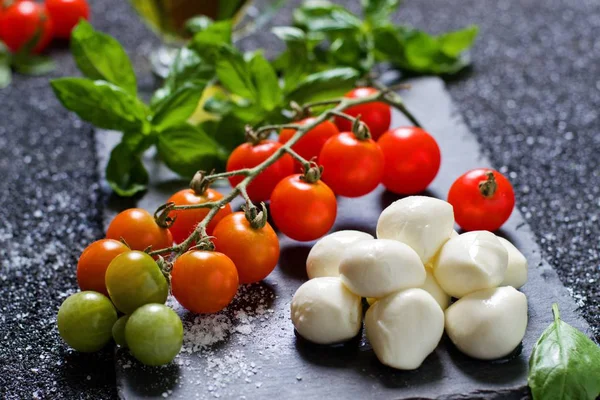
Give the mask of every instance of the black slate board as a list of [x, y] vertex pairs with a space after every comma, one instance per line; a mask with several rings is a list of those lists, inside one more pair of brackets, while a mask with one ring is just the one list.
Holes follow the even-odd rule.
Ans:
[[[417, 371], [404, 372], [381, 366], [363, 335], [342, 347], [327, 347], [315, 346], [296, 337], [289, 319], [289, 302], [296, 288], [306, 280], [304, 262], [312, 243], [300, 243], [281, 236], [282, 255], [278, 267], [263, 284], [242, 288], [243, 296], [217, 317], [229, 322], [233, 332], [210, 348], [192, 354], [182, 353], [171, 366], [155, 369], [141, 367], [124, 351], [117, 352], [117, 383], [120, 396], [124, 398], [172, 397], [177, 398], [283, 398], [287, 399], [340, 398], [404, 399], [411, 398], [521, 398], [527, 396], [526, 379], [528, 357], [536, 340], [552, 319], [550, 308], [553, 302], [559, 302], [563, 319], [589, 334], [589, 327], [576, 312], [577, 306], [548, 264], [542, 259], [534, 236], [517, 210], [500, 233], [522, 250], [530, 262], [529, 280], [523, 289], [529, 300], [529, 325], [522, 346], [510, 359], [494, 362], [481, 362], [462, 355], [444, 338], [438, 348]], [[456, 112], [441, 80], [434, 78], [424, 78], [412, 81], [413, 89], [403, 94], [409, 107], [437, 139], [441, 147], [443, 160], [440, 173], [426, 194], [444, 198], [450, 185], [457, 176], [469, 169], [490, 164], [481, 155], [477, 142]], [[338, 218], [334, 230], [357, 229], [373, 233], [380, 211], [399, 197], [380, 189], [360, 199], [338, 199]], [[106, 222], [120, 209], [136, 205], [152, 210], [165, 201], [171, 192], [185, 185], [148, 156], [147, 160], [153, 181], [151, 190], [136, 202], [113, 199], [105, 215]], [[97, 135], [101, 168], [117, 136], [103, 132]], [[196, 317], [177, 308], [188, 326], [216, 317]], [[401, 115], [395, 115], [393, 126], [405, 123]], [[254, 311], [256, 304], [261, 304], [265, 313], [259, 315]]]

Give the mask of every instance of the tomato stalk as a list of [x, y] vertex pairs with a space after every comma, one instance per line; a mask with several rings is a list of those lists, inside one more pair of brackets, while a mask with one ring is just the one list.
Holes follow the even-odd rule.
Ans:
[[[201, 188], [205, 188], [217, 179], [223, 179], [235, 175], [244, 175], [244, 179], [238, 184], [226, 195], [218, 201], [189, 205], [177, 205], [170, 203], [160, 206], [156, 213], [157, 222], [168, 224], [173, 222], [168, 215], [170, 211], [203, 208], [210, 208], [209, 212], [197, 226], [190, 236], [182, 242], [174, 246], [148, 252], [151, 256], [169, 253], [174, 253], [175, 259], [186, 252], [193, 244], [208, 238], [206, 229], [211, 220], [215, 217], [220, 209], [230, 203], [240, 194], [246, 201], [247, 207], [253, 215], [258, 214], [247, 193], [247, 187], [258, 175], [288, 153], [305, 167], [305, 178], [309, 182], [320, 178], [321, 168], [314, 163], [302, 157], [291, 148], [311, 130], [334, 116], [345, 118], [359, 126], [364, 125], [358, 119], [343, 112], [346, 108], [378, 101], [386, 102], [400, 111], [416, 126], [421, 127], [416, 119], [406, 108], [400, 96], [384, 85], [377, 84], [378, 91], [372, 95], [359, 98], [346, 98], [309, 103], [301, 106], [302, 110], [307, 111], [316, 106], [337, 104], [334, 108], [327, 110], [313, 119], [308, 123], [302, 125], [296, 124], [270, 125], [261, 127], [252, 132], [255, 138], [265, 137], [272, 132], [284, 129], [295, 129], [295, 133], [289, 140], [259, 165], [250, 168], [215, 174], [201, 175]], [[266, 219], [266, 208], [262, 208], [262, 218]]]
[[484, 197], [489, 198], [493, 197], [496, 192], [497, 188], [497, 183], [494, 175], [492, 171], [489, 171], [486, 175], [487, 179], [480, 182], [479, 185], [479, 189], [481, 193]]

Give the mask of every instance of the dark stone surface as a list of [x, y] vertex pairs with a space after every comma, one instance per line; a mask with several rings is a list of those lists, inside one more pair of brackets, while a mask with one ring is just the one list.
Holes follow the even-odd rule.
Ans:
[[[437, 398], [522, 398], [527, 392], [528, 359], [533, 346], [543, 331], [552, 321], [551, 304], [558, 301], [565, 321], [590, 334], [590, 329], [576, 311], [577, 306], [555, 273], [541, 257], [540, 250], [531, 231], [519, 212], [515, 212], [500, 232], [524, 253], [530, 264], [528, 282], [522, 289], [528, 298], [529, 322], [523, 343], [509, 359], [492, 362], [482, 362], [464, 356], [446, 338], [417, 371], [399, 371], [384, 366], [378, 362], [364, 334], [343, 346], [332, 347], [315, 345], [295, 336], [289, 316], [290, 301], [296, 289], [307, 280], [305, 269], [306, 256], [314, 243], [299, 243], [280, 234], [281, 256], [279, 266], [262, 284], [245, 287], [236, 302], [221, 313], [208, 316], [192, 316], [171, 300], [172, 304], [186, 322], [186, 332], [195, 332], [218, 317], [230, 320], [226, 338], [198, 351], [181, 352], [168, 375], [157, 377], [156, 369], [144, 367], [132, 360], [126, 351], [119, 351], [117, 361], [117, 385], [123, 398], [160, 398], [165, 394], [171, 398], [186, 399], [198, 398], [257, 399], [281, 396], [286, 399], [347, 397], [376, 399]], [[413, 88], [405, 94], [407, 106], [437, 140], [441, 149], [443, 161], [439, 174], [427, 191], [427, 195], [444, 198], [452, 182], [466, 170], [490, 164], [481, 154], [478, 144], [458, 114], [442, 81], [436, 78], [422, 78], [410, 82]], [[356, 229], [374, 234], [380, 212], [399, 197], [381, 188], [359, 199], [338, 198], [338, 217], [333, 230]], [[138, 204], [152, 211], [166, 201], [173, 189], [174, 176], [155, 164], [153, 156], [145, 159], [148, 170], [154, 170], [152, 187]], [[106, 132], [98, 132], [97, 138], [101, 146], [101, 168], [112, 145]], [[247, 323], [238, 313], [256, 315], [255, 308], [265, 306], [266, 321]], [[217, 331], [214, 326], [198, 336], [184, 338], [184, 349], [191, 349], [194, 342]], [[408, 122], [397, 113], [393, 119], [393, 126], [404, 126]], [[254, 368], [244, 369], [239, 363], [254, 364]], [[108, 217], [118, 210], [111, 209], [107, 213]]]
[[[481, 25], [481, 36], [473, 52], [474, 72], [450, 84], [450, 91], [459, 110], [495, 166], [510, 174], [517, 191], [518, 205], [535, 234], [544, 256], [571, 290], [599, 340], [600, 306], [598, 283], [600, 276], [600, 226], [598, 222], [600, 186], [598, 112], [600, 101], [598, 38], [600, 34], [600, 4], [594, 0], [568, 0], [484, 1], [420, 0], [405, 3], [398, 19], [435, 32], [475, 22]], [[98, 189], [91, 131], [56, 103], [47, 85], [47, 77], [29, 78], [17, 76], [11, 88], [0, 91], [0, 309], [0, 398], [109, 398], [116, 395], [109, 351], [85, 357], [70, 353], [60, 341], [54, 327], [54, 314], [67, 293], [76, 289], [74, 270], [77, 256], [86, 244], [102, 235], [99, 201], [104, 201]], [[152, 81], [143, 57], [157, 41], [122, 0], [93, 0], [93, 24], [121, 40], [135, 60], [142, 87], [149, 87]], [[72, 75], [76, 71], [64, 47], [51, 50], [60, 67], [52, 76]], [[266, 32], [256, 40], [274, 50], [279, 44]], [[285, 12], [277, 23], [286, 23]]]

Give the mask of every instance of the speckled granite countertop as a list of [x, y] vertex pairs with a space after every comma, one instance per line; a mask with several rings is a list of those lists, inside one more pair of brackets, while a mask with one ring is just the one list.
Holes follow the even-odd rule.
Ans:
[[[482, 29], [473, 53], [475, 69], [448, 84], [458, 108], [497, 168], [509, 175], [516, 188], [518, 206], [533, 229], [546, 258], [581, 305], [581, 311], [600, 338], [600, 155], [600, 3], [594, 0], [558, 0], [498, 1], [464, 0], [459, 3], [449, 0], [407, 1], [398, 15], [399, 20], [436, 32], [476, 22]], [[109, 351], [99, 355], [81, 355], [70, 351], [60, 342], [55, 327], [55, 312], [61, 301], [76, 288], [73, 270], [82, 247], [101, 236], [101, 209], [107, 197], [99, 190], [92, 131], [57, 103], [47, 84], [47, 77], [33, 78], [16, 77], [10, 88], [0, 91], [0, 349], [0, 398], [115, 398], [113, 356]], [[157, 42], [123, 0], [96, 0], [92, 2], [94, 25], [120, 39], [134, 59], [142, 88], [153, 85], [144, 57]], [[67, 51], [59, 45], [52, 53], [60, 66], [53, 76], [74, 75], [75, 67]], [[250, 40], [274, 48], [278, 42], [266, 32]], [[290, 12], [283, 12], [277, 23], [286, 23]], [[359, 1], [347, 1], [353, 9]]]

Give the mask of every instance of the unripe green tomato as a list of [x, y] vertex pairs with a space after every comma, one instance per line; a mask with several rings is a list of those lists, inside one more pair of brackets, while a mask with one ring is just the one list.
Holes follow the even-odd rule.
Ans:
[[105, 296], [97, 292], [89, 291], [85, 291], [71, 295], [63, 302], [58, 311], [57, 322], [59, 332], [64, 341], [70, 346], [76, 350], [82, 352], [91, 352], [98, 351], [110, 341], [112, 328], [117, 319], [117, 313], [111, 301]]
[[117, 309], [126, 314], [131, 314], [140, 306], [151, 303], [159, 303], [164, 304], [168, 295], [168, 283], [154, 259], [146, 253], [139, 251], [129, 251], [119, 255], [110, 263], [106, 272], [105, 279], [106, 286], [111, 299]]
[[182, 346], [183, 338], [183, 328], [181, 320], [177, 314], [170, 308], [161, 304], [148, 304], [139, 308], [132, 314], [127, 322], [125, 330], [125, 335], [126, 341], [133, 356], [145, 365], [155, 366], [167, 364], [172, 361], [179, 352]]
[[125, 327], [129, 317], [128, 315], [124, 315], [118, 319], [115, 323], [112, 328], [112, 336], [116, 344], [122, 347], [126, 348], [127, 346], [125, 335]]

